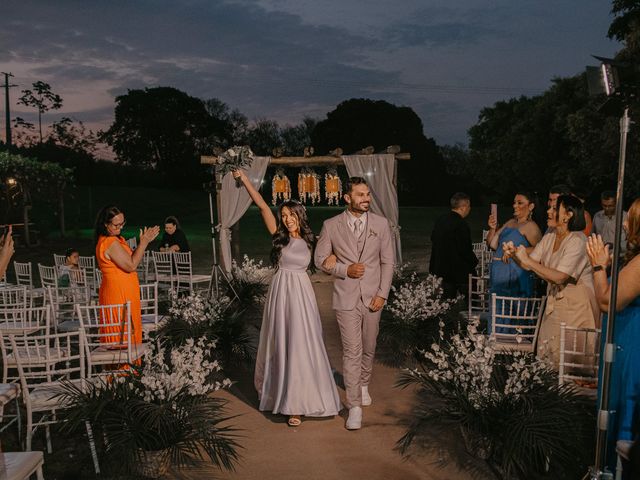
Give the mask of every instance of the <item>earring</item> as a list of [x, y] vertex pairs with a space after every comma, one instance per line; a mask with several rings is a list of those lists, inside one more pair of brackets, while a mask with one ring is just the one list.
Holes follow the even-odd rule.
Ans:
[[532, 219], [532, 211], [529, 211], [527, 219], [530, 220]]

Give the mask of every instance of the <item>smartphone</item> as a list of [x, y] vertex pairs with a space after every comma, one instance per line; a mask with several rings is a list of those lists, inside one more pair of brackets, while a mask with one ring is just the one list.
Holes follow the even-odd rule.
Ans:
[[490, 214], [494, 217], [497, 223], [498, 221], [498, 217], [497, 204], [493, 203], [490, 205], [491, 210]]

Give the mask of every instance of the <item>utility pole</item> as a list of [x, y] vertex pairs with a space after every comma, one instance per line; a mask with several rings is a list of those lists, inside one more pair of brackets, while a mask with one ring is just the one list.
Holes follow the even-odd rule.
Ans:
[[11, 129], [10, 103], [9, 88], [18, 86], [16, 85], [9, 85], [9, 77], [13, 77], [12, 73], [1, 72], [5, 77], [5, 86], [4, 84], [5, 92], [5, 110], [6, 118], [5, 116], [6, 130], [6, 146], [10, 148], [12, 144]]

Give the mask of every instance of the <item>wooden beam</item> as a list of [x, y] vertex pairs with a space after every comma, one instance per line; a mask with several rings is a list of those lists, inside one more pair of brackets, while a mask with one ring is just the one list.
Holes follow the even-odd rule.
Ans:
[[[276, 165], [292, 167], [319, 166], [333, 166], [344, 165], [344, 161], [341, 157], [329, 156], [320, 156], [304, 157], [301, 156], [297, 157], [287, 157], [271, 158], [270, 165]], [[206, 164], [213, 165], [217, 164], [218, 158], [217, 156], [200, 156], [200, 164]], [[411, 160], [411, 154], [407, 152], [403, 153], [395, 153], [395, 160]]]

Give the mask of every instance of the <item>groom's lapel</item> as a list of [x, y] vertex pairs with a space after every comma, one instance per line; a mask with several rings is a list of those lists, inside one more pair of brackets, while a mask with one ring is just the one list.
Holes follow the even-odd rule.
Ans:
[[354, 234], [349, 227], [348, 222], [348, 212], [345, 210], [341, 216], [339, 223], [338, 221], [339, 230], [339, 234], [352, 252], [354, 260], [358, 258], [357, 247], [357, 240]]

